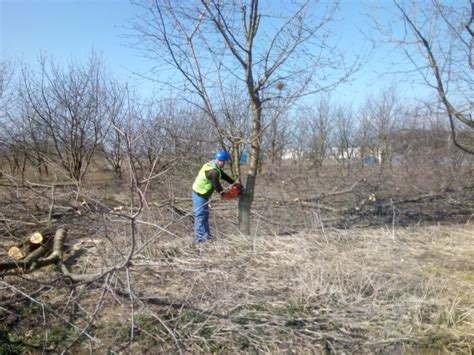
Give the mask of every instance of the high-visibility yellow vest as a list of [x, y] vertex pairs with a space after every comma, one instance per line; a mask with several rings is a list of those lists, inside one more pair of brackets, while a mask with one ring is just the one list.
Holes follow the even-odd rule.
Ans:
[[217, 168], [215, 161], [210, 161], [202, 166], [193, 184], [192, 189], [196, 192], [200, 194], [205, 194], [210, 191], [213, 187], [211, 180], [206, 177], [206, 172], [212, 170], [216, 170], [218, 173], [218, 179], [220, 180], [222, 175], [221, 170], [218, 166]]

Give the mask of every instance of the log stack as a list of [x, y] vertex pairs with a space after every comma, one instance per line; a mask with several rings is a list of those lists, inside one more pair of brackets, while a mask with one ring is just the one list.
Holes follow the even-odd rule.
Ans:
[[8, 249], [8, 256], [13, 259], [18, 260], [22, 260], [34, 251], [41, 247], [42, 245], [45, 246], [51, 238], [51, 236], [44, 236], [39, 232], [34, 232], [22, 241], [21, 242], [11, 246]]
[[0, 271], [4, 271], [14, 269], [19, 269], [25, 271], [30, 271], [35, 269], [41, 267], [58, 262], [62, 257], [64, 242], [67, 232], [67, 228], [63, 227], [57, 227], [53, 237], [53, 227], [41, 233], [37, 232], [32, 233], [21, 242], [11, 246], [8, 249], [8, 255], [11, 259], [10, 261], [0, 262]]

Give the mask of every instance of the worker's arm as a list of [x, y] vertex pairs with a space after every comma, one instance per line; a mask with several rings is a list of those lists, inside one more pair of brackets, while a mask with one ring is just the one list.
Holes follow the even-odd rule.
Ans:
[[223, 189], [219, 181], [218, 172], [215, 170], [210, 170], [206, 172], [207, 176], [211, 182], [214, 188], [214, 190], [220, 193], [224, 190]]
[[[210, 170], [206, 172], [207, 176], [211, 181], [215, 190], [219, 193], [220, 193], [224, 190], [223, 189], [219, 181], [218, 172], [215, 170]], [[225, 173], [226, 172], [221, 171], [221, 177], [230, 184], [232, 184], [236, 181], [229, 176]]]
[[222, 179], [223, 179], [229, 183], [230, 184], [236, 183], [235, 182], [235, 180], [231, 178], [231, 177], [224, 172], [222, 170]]

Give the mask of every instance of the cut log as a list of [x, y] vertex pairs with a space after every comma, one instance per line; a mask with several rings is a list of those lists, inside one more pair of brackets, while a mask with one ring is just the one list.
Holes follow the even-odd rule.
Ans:
[[45, 243], [37, 245], [37, 248], [27, 255], [24, 254], [21, 249], [15, 246], [10, 248], [12, 250], [19, 249], [17, 250], [24, 255], [22, 257], [13, 261], [0, 262], [0, 271], [10, 270], [19, 268], [24, 271], [31, 271], [44, 266], [57, 263], [61, 260], [63, 251], [64, 240], [67, 234], [67, 229], [64, 227], [59, 227], [56, 232], [54, 238], [48, 238]]
[[16, 260], [20, 260], [26, 258], [31, 254], [37, 257], [38, 249], [43, 249], [38, 253], [43, 254], [48, 251], [46, 250], [51, 248], [54, 230], [50, 227], [42, 232], [35, 232], [29, 235], [21, 241], [7, 248], [9, 256]]
[[25, 242], [19, 243], [8, 248], [8, 256], [16, 260], [20, 260], [26, 258], [30, 255], [35, 253], [45, 245], [48, 243], [41, 244], [37, 244], [31, 243], [28, 239], [28, 242]]
[[25, 257], [24, 253], [22, 252], [20, 248], [16, 246], [13, 246], [9, 248], [8, 252], [8, 256], [16, 260], [19, 260]]
[[33, 244], [41, 244], [44, 240], [45, 239], [41, 233], [37, 232], [35, 232], [30, 236], [29, 241]]
[[[49, 238], [31, 253], [25, 256], [20, 260], [0, 262], [0, 275], [9, 270], [16, 270], [12, 272], [16, 274], [24, 272], [30, 272], [48, 265], [57, 264], [59, 265], [63, 275], [75, 282], [92, 282], [121, 267], [114, 266], [104, 269], [99, 272], [90, 274], [72, 274], [65, 264], [61, 262], [62, 260], [64, 250], [64, 244], [67, 234], [67, 228], [64, 226], [60, 226], [56, 231], [54, 238]], [[17, 246], [9, 248], [14, 251], [16, 247], [17, 252], [22, 252]]]

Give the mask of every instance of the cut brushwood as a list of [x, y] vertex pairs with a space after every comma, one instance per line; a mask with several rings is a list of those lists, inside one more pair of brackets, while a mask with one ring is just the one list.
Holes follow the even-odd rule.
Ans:
[[[48, 265], [58, 265], [60, 270], [64, 276], [76, 282], [91, 282], [123, 267], [125, 264], [110, 267], [91, 274], [76, 274], [71, 272], [63, 262], [64, 244], [67, 234], [67, 229], [65, 226], [58, 227], [53, 238], [47, 238], [44, 243], [38, 244], [37, 249], [27, 255], [23, 253], [18, 246], [10, 247], [9, 254], [11, 258], [16, 260], [0, 262], [0, 275], [9, 274], [8, 270], [15, 270], [10, 273], [12, 274], [19, 274], [33, 271]], [[28, 243], [22, 243], [25, 245], [34, 245], [31, 239]], [[37, 240], [35, 236], [32, 240]]]
[[[63, 244], [68, 230], [64, 227], [59, 227], [56, 231], [54, 238], [47, 237], [41, 244], [33, 244], [30, 239], [30, 236], [18, 245], [10, 247], [8, 254], [11, 257], [16, 260], [12, 261], [0, 262], [0, 271], [10, 270], [19, 268], [25, 271], [30, 271], [50, 264], [54, 264], [61, 260], [63, 251]], [[33, 245], [34, 249], [30, 250]]]
[[47, 235], [45, 233], [51, 233], [50, 231], [46, 231], [46, 232], [42, 234], [39, 232], [35, 232], [25, 238], [25, 239], [18, 243], [9, 247], [8, 252], [8, 256], [16, 260], [20, 260], [26, 257], [42, 246], [45, 246], [51, 238], [51, 234]]

